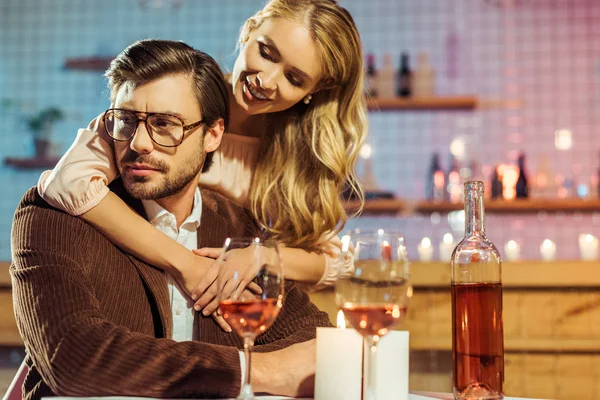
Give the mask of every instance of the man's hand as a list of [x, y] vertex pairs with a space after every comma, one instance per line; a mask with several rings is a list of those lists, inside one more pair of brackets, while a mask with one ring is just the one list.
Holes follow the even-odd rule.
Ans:
[[293, 397], [313, 397], [314, 391], [316, 364], [316, 339], [295, 344], [283, 349], [267, 353], [252, 353], [252, 385], [256, 393], [261, 392], [277, 395]]

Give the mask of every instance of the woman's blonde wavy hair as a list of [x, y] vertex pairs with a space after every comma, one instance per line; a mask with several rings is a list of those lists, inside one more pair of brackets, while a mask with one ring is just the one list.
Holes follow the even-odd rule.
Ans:
[[286, 246], [319, 252], [318, 244], [331, 234], [337, 234], [347, 222], [347, 216], [341, 196], [346, 189], [363, 204], [364, 196], [355, 174], [355, 165], [367, 131], [366, 105], [363, 95], [363, 56], [359, 33], [349, 12], [332, 0], [270, 0], [263, 9], [247, 20], [240, 33], [240, 42], [244, 42], [250, 32], [269, 18], [280, 18], [305, 24], [316, 44], [322, 65], [323, 77], [309, 104], [300, 102], [287, 110], [267, 115], [267, 132], [262, 143], [257, 166], [254, 172], [250, 200], [251, 210], [263, 226]]

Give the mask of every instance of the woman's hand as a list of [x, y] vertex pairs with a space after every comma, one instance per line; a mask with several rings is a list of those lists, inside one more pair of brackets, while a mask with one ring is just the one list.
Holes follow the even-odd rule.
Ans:
[[193, 299], [198, 283], [202, 281], [210, 270], [214, 262], [213, 258], [201, 257], [191, 254], [190, 260], [186, 260], [185, 266], [176, 270], [171, 272], [175, 279], [183, 290]]
[[[195, 290], [198, 286], [198, 282], [202, 281], [214, 263], [214, 259], [206, 257], [200, 257], [194, 254], [192, 257], [191, 263], [187, 263], [187, 266], [183, 268], [175, 278], [183, 290], [192, 297]], [[228, 324], [217, 310], [213, 310], [210, 314], [220, 328], [227, 332], [231, 332], [232, 330], [229, 324]], [[209, 316], [209, 313], [204, 314]]]
[[[255, 259], [256, 256], [255, 249], [245, 248], [247, 249], [237, 249], [227, 252], [226, 259], [219, 263], [214, 263], [207, 272], [194, 291], [193, 299], [197, 299], [194, 307], [197, 311], [202, 310], [204, 315], [208, 315], [218, 309], [220, 299], [226, 298], [234, 300], [247, 300], [262, 292], [259, 286], [251, 281], [256, 277], [259, 267]], [[222, 249], [218, 248], [205, 248], [193, 251], [196, 255], [211, 256], [217, 258], [220, 256]], [[237, 274], [236, 279], [232, 279], [235, 273]]]

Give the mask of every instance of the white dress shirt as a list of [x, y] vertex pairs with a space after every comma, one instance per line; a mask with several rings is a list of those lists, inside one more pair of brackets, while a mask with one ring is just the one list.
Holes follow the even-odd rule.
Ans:
[[[202, 210], [202, 199], [200, 190], [196, 187], [192, 212], [178, 228], [175, 216], [163, 208], [153, 200], [142, 200], [143, 205], [149, 221], [154, 227], [190, 250], [197, 249], [197, 231], [200, 225]], [[194, 302], [189, 298], [170, 274], [166, 272], [172, 312], [172, 339], [178, 341], [196, 340], [199, 338], [197, 314], [193, 308]], [[242, 383], [245, 372], [245, 354], [240, 350], [240, 357], [242, 377]]]
[[[147, 200], [142, 200], [149, 222], [156, 228], [172, 239], [183, 245], [190, 250], [197, 248], [197, 230], [200, 224], [202, 208], [202, 201], [199, 189], [197, 187], [194, 197], [194, 205], [191, 213], [178, 229], [175, 216], [163, 208], [155, 201]], [[193, 308], [194, 303], [179, 286], [179, 285], [171, 275], [167, 273], [167, 280], [172, 312], [172, 339], [179, 341], [186, 341], [198, 339], [197, 325], [195, 321], [196, 312]]]

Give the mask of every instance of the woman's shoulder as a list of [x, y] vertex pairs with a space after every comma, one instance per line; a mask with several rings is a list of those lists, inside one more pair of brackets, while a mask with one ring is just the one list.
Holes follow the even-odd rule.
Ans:
[[254, 160], [258, 151], [260, 144], [260, 140], [259, 138], [230, 133], [225, 133], [218, 151], [226, 158], [243, 159], [250, 159]]
[[243, 135], [239, 134], [231, 133], [224, 133], [222, 141], [222, 145], [225, 144], [230, 144], [234, 145], [237, 144], [244, 145], [246, 144], [258, 146], [260, 143], [260, 139], [257, 137]]

